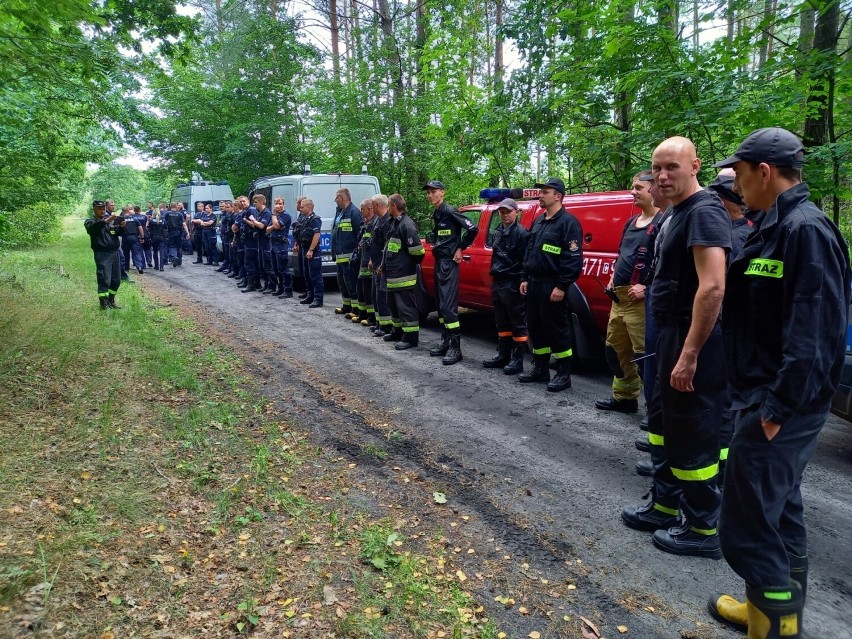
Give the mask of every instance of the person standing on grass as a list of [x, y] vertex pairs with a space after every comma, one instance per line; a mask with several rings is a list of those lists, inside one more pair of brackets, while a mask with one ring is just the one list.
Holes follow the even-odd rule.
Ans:
[[125, 220], [115, 223], [119, 216], [112, 214], [105, 218], [106, 202], [97, 200], [92, 203], [93, 215], [83, 222], [90, 239], [90, 243], [94, 254], [100, 308], [104, 310], [111, 308], [121, 308], [115, 304], [115, 296], [120, 286], [119, 237], [124, 234]]

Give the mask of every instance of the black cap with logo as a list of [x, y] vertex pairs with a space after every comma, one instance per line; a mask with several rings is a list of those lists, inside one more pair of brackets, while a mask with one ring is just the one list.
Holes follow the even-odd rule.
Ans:
[[778, 127], [769, 127], [756, 130], [747, 136], [733, 155], [720, 162], [711, 165], [716, 168], [723, 168], [732, 166], [740, 161], [763, 163], [775, 166], [798, 167], [803, 167], [803, 145], [799, 138], [788, 130]]
[[107, 202], [99, 200], [96, 200], [92, 202], [92, 208], [105, 208]]
[[733, 191], [734, 176], [726, 175], [719, 175], [707, 188], [715, 192], [721, 198], [740, 206], [744, 206], [744, 202], [740, 195]]
[[445, 187], [442, 181], [436, 180], [432, 180], [427, 182], [427, 183], [423, 185], [422, 190], [431, 190], [436, 189], [445, 190]]
[[550, 188], [555, 190], [564, 196], [566, 191], [564, 183], [561, 179], [553, 177], [548, 177], [544, 183], [538, 183], [534, 184], [535, 187], [540, 189], [545, 188]]

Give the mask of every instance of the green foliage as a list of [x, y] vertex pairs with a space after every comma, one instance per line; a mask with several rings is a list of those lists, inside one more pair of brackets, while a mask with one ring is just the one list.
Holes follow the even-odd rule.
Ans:
[[61, 219], [69, 213], [64, 208], [45, 202], [36, 202], [26, 207], [7, 212], [0, 211], [0, 249], [7, 249], [43, 246], [57, 241], [61, 235]]

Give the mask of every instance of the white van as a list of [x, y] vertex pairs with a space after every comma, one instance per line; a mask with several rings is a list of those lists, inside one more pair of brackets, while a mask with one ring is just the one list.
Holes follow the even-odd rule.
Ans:
[[230, 187], [226, 181], [215, 182], [203, 180], [198, 174], [194, 174], [192, 180], [188, 183], [178, 183], [171, 196], [171, 202], [182, 202], [186, 210], [191, 213], [195, 212], [196, 203], [202, 201], [205, 205], [210, 203], [218, 214], [219, 202], [224, 200], [233, 201], [233, 195]]
[[[345, 188], [349, 190], [353, 204], [358, 208], [362, 200], [380, 193], [378, 179], [366, 173], [366, 166], [360, 175], [339, 173], [329, 174], [311, 174], [308, 166], [303, 175], [284, 175], [268, 176], [257, 178], [249, 187], [250, 200], [256, 193], [264, 195], [271, 209], [274, 198], [280, 196], [284, 198], [286, 210], [295, 222], [298, 216], [295, 210], [295, 199], [300, 196], [309, 197], [314, 203], [314, 211], [322, 219], [321, 243], [324, 277], [336, 277], [336, 266], [331, 257], [331, 231], [336, 210], [335, 197], [337, 189]], [[291, 255], [290, 264], [295, 273], [301, 273], [296, 257]], [[293, 247], [293, 238], [290, 234], [290, 246]]]

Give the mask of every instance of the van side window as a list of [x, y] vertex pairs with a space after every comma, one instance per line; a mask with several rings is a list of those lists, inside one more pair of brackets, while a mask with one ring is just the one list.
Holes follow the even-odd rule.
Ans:
[[486, 242], [485, 246], [489, 248], [493, 246], [493, 240], [495, 232], [498, 227], [501, 223], [501, 219], [496, 209], [491, 211], [487, 214], [491, 216], [488, 233], [486, 237]]

